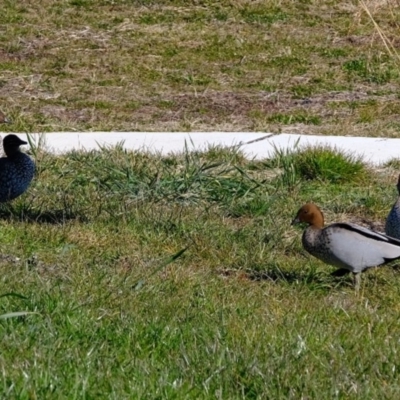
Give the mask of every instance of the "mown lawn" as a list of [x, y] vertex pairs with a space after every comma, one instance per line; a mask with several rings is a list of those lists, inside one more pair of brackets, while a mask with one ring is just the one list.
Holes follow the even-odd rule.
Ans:
[[38, 176], [26, 195], [0, 208], [0, 314], [27, 311], [35, 314], [0, 320], [2, 342], [0, 398], [9, 399], [245, 399], [320, 399], [325, 398], [370, 399], [399, 397], [400, 276], [396, 266], [373, 269], [364, 274], [360, 294], [354, 292], [351, 276], [337, 278], [330, 276], [332, 268], [307, 255], [300, 245], [301, 229], [291, 227], [290, 222], [297, 210], [305, 201], [312, 200], [321, 206], [328, 222], [349, 220], [379, 229], [396, 197], [394, 163], [378, 170], [370, 170], [356, 159], [321, 148], [295, 154], [279, 152], [271, 159], [260, 162], [247, 161], [242, 154], [229, 149], [211, 148], [203, 153], [187, 153], [163, 158], [157, 155], [130, 153], [118, 147], [90, 153], [71, 153], [58, 158], [37, 151]]
[[0, 17], [0, 106], [15, 122], [4, 129], [16, 132], [39, 132], [79, 130], [168, 131], [237, 131], [260, 130], [337, 135], [398, 136], [400, 103], [398, 93], [399, 82], [399, 0], [373, 1], [256, 0], [66, 0], [62, 1], [42, 0], [3, 0]]
[[[85, 153], [73, 152], [58, 158], [34, 148], [39, 173], [25, 196], [0, 207], [0, 326], [2, 349], [0, 353], [0, 397], [6, 399], [370, 399], [400, 398], [398, 343], [400, 327], [400, 275], [396, 264], [364, 273], [360, 294], [354, 293], [351, 277], [332, 278], [332, 268], [311, 257], [301, 248], [301, 229], [289, 224], [302, 203], [312, 200], [323, 209], [327, 222], [350, 221], [380, 230], [395, 198], [399, 160], [372, 171], [358, 160], [321, 147], [295, 154], [278, 150], [273, 158], [259, 162], [248, 160], [235, 149], [211, 148], [203, 153], [186, 153], [167, 156], [131, 153], [120, 147]], [[260, 130], [340, 135], [398, 136], [399, 118], [398, 1], [381, 2], [297, 1], [151, 1], [115, 0], [17, 1], [4, 0], [0, 18], [0, 108], [14, 121], [3, 131], [36, 132], [79, 130], [209, 130]]]

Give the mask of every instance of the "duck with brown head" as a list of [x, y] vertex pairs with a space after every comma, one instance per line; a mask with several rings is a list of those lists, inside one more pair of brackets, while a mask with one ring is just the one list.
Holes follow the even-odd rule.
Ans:
[[22, 145], [26, 145], [27, 143], [14, 134], [9, 134], [3, 140], [3, 146], [6, 157], [0, 157], [0, 202], [5, 202], [13, 199], [19, 196], [25, 192], [29, 186], [33, 178], [35, 171], [35, 165], [32, 159], [27, 155], [21, 152], [20, 147]]
[[355, 280], [355, 287], [358, 291], [361, 280], [360, 273], [371, 267], [382, 265], [394, 260], [400, 258], [400, 240], [395, 239], [379, 233], [374, 232], [358, 225], [347, 223], [335, 223], [325, 227], [323, 214], [319, 208], [313, 203], [308, 203], [301, 207], [291, 224], [304, 223], [310, 225], [304, 230], [302, 238], [303, 247], [312, 255], [326, 263], [341, 268], [334, 274], [339, 275], [343, 274], [343, 269], [353, 273]]

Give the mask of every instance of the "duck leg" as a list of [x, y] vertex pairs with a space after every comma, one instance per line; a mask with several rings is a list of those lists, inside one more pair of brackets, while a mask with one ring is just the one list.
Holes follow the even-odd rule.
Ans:
[[358, 292], [360, 288], [361, 282], [361, 273], [357, 272], [359, 273], [353, 273], [355, 289], [356, 292]]

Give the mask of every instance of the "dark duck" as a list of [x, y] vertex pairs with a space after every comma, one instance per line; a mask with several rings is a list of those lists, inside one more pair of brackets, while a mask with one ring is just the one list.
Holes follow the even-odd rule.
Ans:
[[14, 134], [9, 134], [3, 138], [3, 145], [5, 156], [0, 158], [0, 202], [6, 202], [14, 199], [24, 193], [29, 186], [33, 178], [35, 171], [35, 165], [32, 159], [27, 155], [21, 152], [20, 147], [22, 145], [26, 145], [27, 143]]

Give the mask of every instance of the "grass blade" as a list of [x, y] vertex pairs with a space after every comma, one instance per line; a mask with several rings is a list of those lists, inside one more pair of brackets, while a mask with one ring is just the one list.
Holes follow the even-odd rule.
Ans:
[[40, 314], [36, 312], [24, 311], [19, 311], [17, 312], [13, 312], [7, 313], [0, 315], [0, 320], [2, 320], [16, 317], [25, 316], [31, 314]]
[[[147, 279], [153, 276], [163, 269], [168, 265], [175, 261], [185, 253], [186, 251], [190, 246], [186, 246], [188, 247], [182, 249], [173, 255], [168, 258], [163, 262], [156, 268], [147, 276]], [[136, 290], [140, 290], [143, 286], [145, 284], [146, 280], [145, 278], [141, 278], [133, 285], [133, 289]]]
[[13, 296], [14, 297], [20, 298], [25, 300], [29, 299], [28, 298], [24, 296], [14, 292], [10, 292], [8, 293], [7, 293], [0, 295], [0, 298], [5, 297]]

